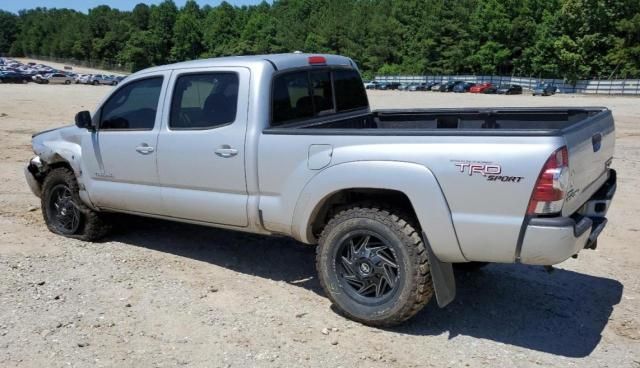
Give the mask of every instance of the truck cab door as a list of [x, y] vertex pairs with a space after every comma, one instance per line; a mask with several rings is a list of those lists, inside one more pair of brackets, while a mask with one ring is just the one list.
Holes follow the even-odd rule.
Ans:
[[159, 134], [158, 170], [165, 216], [208, 223], [244, 227], [248, 226], [247, 203], [248, 198], [245, 171], [245, 137], [247, 129], [247, 115], [249, 100], [250, 71], [246, 68], [234, 67], [174, 70], [165, 99], [162, 128]]
[[158, 151], [157, 140], [161, 122], [162, 101], [161, 96], [168, 82], [170, 71], [146, 75], [126, 81], [113, 92], [96, 112], [93, 118], [98, 130], [85, 137], [82, 144], [84, 171], [90, 180], [85, 180], [88, 192], [92, 202], [101, 208], [144, 214], [157, 214], [161, 212], [161, 201], [156, 162]]

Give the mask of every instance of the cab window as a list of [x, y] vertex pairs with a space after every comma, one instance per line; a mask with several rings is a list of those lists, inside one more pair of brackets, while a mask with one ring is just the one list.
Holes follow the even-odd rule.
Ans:
[[272, 125], [279, 125], [289, 121], [312, 117], [314, 115], [313, 110], [311, 92], [309, 86], [309, 77], [307, 71], [300, 71], [286, 74], [279, 76], [274, 80], [273, 91], [272, 108], [273, 120]]
[[354, 70], [336, 70], [334, 73], [334, 77], [337, 111], [348, 111], [368, 107], [368, 101], [365, 89], [358, 72]]
[[274, 79], [272, 93], [272, 113], [271, 126], [278, 126], [300, 120], [368, 107], [367, 97], [359, 73], [354, 70], [347, 69], [343, 70], [339, 69], [334, 70], [325, 69], [321, 70], [308, 70], [291, 72], [279, 75]]
[[116, 91], [107, 101], [104, 105], [101, 112], [100, 130], [152, 130], [154, 126], [159, 99], [161, 92], [163, 77], [154, 77], [128, 83], [124, 86]]
[[169, 125], [170, 129], [209, 129], [232, 123], [236, 119], [239, 79], [236, 73], [221, 72], [217, 73], [190, 74], [181, 76], [177, 79], [173, 94]]

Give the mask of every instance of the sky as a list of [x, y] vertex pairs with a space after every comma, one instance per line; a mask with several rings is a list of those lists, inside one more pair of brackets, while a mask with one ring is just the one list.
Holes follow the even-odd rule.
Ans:
[[[108, 5], [111, 7], [123, 10], [131, 10], [137, 4], [142, 2], [150, 5], [159, 3], [163, 0], [154, 0], [150, 1], [138, 0], [0, 0], [0, 9], [16, 13], [22, 9], [27, 9], [39, 7], [56, 8], [69, 8], [85, 12], [89, 9], [101, 5]], [[262, 0], [227, 0], [228, 3], [239, 6], [244, 5], [252, 5], [260, 3]], [[207, 5], [216, 6], [223, 0], [196, 0], [202, 6]], [[179, 8], [187, 1], [185, 0], [173, 0]]]

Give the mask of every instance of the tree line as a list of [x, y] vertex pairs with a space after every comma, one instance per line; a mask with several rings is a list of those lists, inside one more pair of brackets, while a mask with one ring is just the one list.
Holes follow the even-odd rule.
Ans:
[[154, 65], [206, 57], [302, 51], [316, 53], [337, 53], [349, 56], [356, 60], [365, 75], [384, 74], [455, 74], [462, 73], [516, 75], [561, 78], [571, 81], [579, 79], [618, 77], [640, 77], [640, 0], [278, 0], [253, 6], [236, 7], [224, 2], [217, 6], [200, 6], [192, 0], [179, 9], [172, 0], [166, 0], [157, 5], [138, 4], [130, 11], [121, 11], [104, 5], [93, 8], [86, 13], [65, 9], [36, 8], [13, 13], [0, 11], [0, 52], [14, 56], [34, 55], [85, 60], [97, 60], [125, 66], [133, 71]]

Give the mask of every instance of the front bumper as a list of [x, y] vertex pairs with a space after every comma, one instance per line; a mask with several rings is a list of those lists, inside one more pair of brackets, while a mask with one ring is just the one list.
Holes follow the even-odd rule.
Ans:
[[41, 186], [40, 182], [36, 179], [35, 175], [39, 172], [43, 165], [38, 155], [30, 160], [24, 168], [24, 173], [27, 183], [35, 196], [40, 197], [41, 195]]
[[609, 178], [597, 192], [571, 217], [533, 218], [528, 221], [523, 240], [520, 255], [520, 262], [525, 264], [540, 265], [551, 265], [559, 263], [578, 253], [582, 248], [595, 249], [597, 245], [597, 239], [607, 223], [606, 215], [616, 190], [616, 171], [611, 169]]

